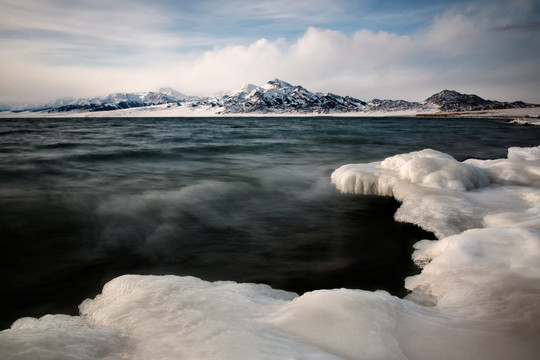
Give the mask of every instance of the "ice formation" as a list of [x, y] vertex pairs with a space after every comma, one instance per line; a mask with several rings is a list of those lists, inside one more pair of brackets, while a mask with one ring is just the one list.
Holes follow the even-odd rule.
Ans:
[[112, 280], [95, 299], [87, 299], [80, 306], [80, 316], [48, 315], [39, 319], [25, 318], [17, 320], [10, 329], [0, 332], [0, 359], [348, 359], [535, 359], [540, 351], [540, 147], [532, 148], [510, 148], [507, 159], [457, 161], [450, 156], [433, 150], [426, 150], [394, 156], [381, 162], [343, 166], [332, 173], [332, 181], [342, 193], [391, 195], [403, 203], [395, 216], [397, 220], [414, 223], [437, 234], [439, 241], [424, 240], [416, 244], [413, 258], [423, 268], [420, 274], [406, 279], [406, 287], [412, 292], [405, 300], [381, 291], [373, 292], [343, 289], [314, 291], [300, 296], [262, 285], [227, 282], [208, 282], [191, 277], [126, 275]]

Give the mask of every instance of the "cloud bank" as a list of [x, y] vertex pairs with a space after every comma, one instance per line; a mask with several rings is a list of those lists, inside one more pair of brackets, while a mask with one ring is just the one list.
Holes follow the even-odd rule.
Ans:
[[[328, 6], [325, 14], [330, 18], [324, 23], [314, 10], [302, 13], [309, 4], [301, 2], [288, 12], [267, 2], [242, 7], [243, 1], [237, 1], [236, 14], [228, 7], [209, 1], [168, 12], [162, 1], [152, 5], [142, 2], [127, 3], [81, 2], [68, 7], [63, 2], [1, 1], [2, 12], [0, 30], [0, 101], [45, 100], [63, 96], [93, 96], [119, 91], [145, 91], [168, 85], [190, 95], [209, 95], [234, 89], [245, 83], [260, 84], [277, 77], [312, 90], [354, 96], [364, 100], [375, 98], [400, 98], [419, 101], [445, 88], [505, 101], [521, 100], [540, 103], [540, 27], [531, 17], [538, 11], [533, 1], [491, 2], [480, 1], [454, 4], [445, 9], [437, 8], [432, 17], [405, 31], [374, 30], [372, 24], [357, 23], [354, 31], [350, 31], [351, 17], [344, 14], [350, 2], [335, 2], [331, 7], [322, 0], [313, 6]], [[272, 24], [291, 24], [281, 32], [270, 30]], [[398, 19], [397, 9], [388, 8], [387, 19]], [[212, 27], [205, 22], [223, 17], [223, 23]], [[348, 26], [339, 26], [340, 15]]]

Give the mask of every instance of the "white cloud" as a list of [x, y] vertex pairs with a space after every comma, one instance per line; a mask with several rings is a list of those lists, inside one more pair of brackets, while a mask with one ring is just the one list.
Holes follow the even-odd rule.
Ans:
[[[404, 35], [381, 31], [359, 30], [351, 34], [341, 31], [310, 27], [296, 39], [270, 38], [247, 42], [241, 37], [212, 36], [203, 32], [190, 33], [175, 28], [178, 18], [188, 16], [183, 13], [168, 14], [145, 3], [99, 2], [100, 6], [94, 9], [89, 2], [86, 7], [68, 8], [54, 6], [49, 2], [17, 2], [4, 0], [0, 29], [10, 36], [0, 36], [0, 99], [7, 100], [99, 95], [115, 91], [135, 91], [170, 86], [188, 94], [205, 95], [236, 88], [247, 82], [261, 84], [276, 77], [312, 90], [349, 95], [368, 100], [376, 97], [421, 100], [445, 88], [478, 94], [486, 98], [539, 102], [540, 86], [540, 41], [537, 28], [526, 26], [531, 8], [531, 1], [515, 3], [472, 3], [465, 7], [455, 7], [435, 17], [429, 25]], [[241, 14], [263, 12], [263, 19], [286, 19], [292, 15], [278, 7], [270, 7], [267, 1], [238, 10]], [[213, 9], [213, 15], [230, 12], [233, 7]], [[340, 12], [336, 4], [328, 12], [334, 16]], [[303, 2], [294, 8], [298, 13], [307, 4]], [[313, 11], [303, 17], [304, 21], [316, 15]], [[103, 13], [106, 4], [113, 4]], [[47, 14], [41, 20], [39, 14]]]
[[[444, 88], [451, 88], [465, 92], [476, 92], [483, 97], [504, 100], [515, 100], [538, 101], [538, 88], [540, 77], [537, 70], [540, 64], [535, 49], [517, 49], [524, 44], [509, 33], [504, 36], [477, 26], [461, 14], [437, 18], [427, 31], [408, 36], [362, 30], [351, 36], [335, 31], [313, 28], [308, 29], [305, 34], [294, 42], [260, 40], [249, 46], [230, 47], [207, 52], [204, 57], [193, 62], [183, 62], [173, 78], [185, 86], [197, 82], [197, 92], [204, 92], [205, 88], [231, 89], [246, 81], [260, 83], [277, 76], [294, 83], [302, 84], [311, 89], [352, 95], [366, 100], [375, 97], [399, 97], [411, 100], [421, 100]], [[527, 51], [531, 52], [526, 57], [522, 57]], [[448, 33], [443, 29], [454, 29]]]

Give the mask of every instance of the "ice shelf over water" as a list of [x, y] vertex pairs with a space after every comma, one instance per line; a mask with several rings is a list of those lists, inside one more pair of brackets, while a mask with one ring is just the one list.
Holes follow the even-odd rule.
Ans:
[[422, 268], [421, 274], [406, 279], [405, 285], [412, 293], [404, 300], [382, 291], [374, 292], [344, 289], [312, 291], [301, 296], [262, 285], [227, 282], [207, 282], [193, 277], [125, 275], [110, 281], [95, 299], [87, 299], [80, 306], [80, 316], [47, 315], [39, 319], [25, 318], [17, 320], [10, 329], [0, 332], [0, 358], [5, 359], [473, 359], [535, 359], [540, 352], [540, 147], [532, 148], [510, 148], [506, 159], [457, 161], [449, 155], [429, 149], [388, 158], [384, 161], [365, 164], [344, 165], [332, 174], [332, 181], [342, 193], [391, 195], [403, 203], [395, 215], [397, 220], [414, 223], [435, 233], [439, 241], [423, 240], [416, 244], [413, 258]]

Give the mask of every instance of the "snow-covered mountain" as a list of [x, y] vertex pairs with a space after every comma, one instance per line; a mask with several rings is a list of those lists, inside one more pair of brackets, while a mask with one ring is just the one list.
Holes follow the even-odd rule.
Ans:
[[422, 102], [411, 102], [403, 100], [384, 100], [376, 99], [366, 102], [352, 97], [320, 92], [314, 93], [298, 85], [293, 85], [275, 78], [262, 86], [247, 84], [238, 89], [217, 97], [198, 97], [185, 95], [171, 88], [162, 88], [156, 91], [128, 93], [116, 93], [101, 97], [76, 99], [72, 98], [65, 98], [38, 105], [16, 104], [0, 104], [0, 111], [20, 112], [24, 111], [53, 113], [110, 111], [134, 108], [153, 110], [157, 107], [172, 109], [180, 109], [192, 111], [201, 110], [210, 111], [214, 114], [238, 114], [242, 113], [279, 114], [308, 114], [312, 113], [325, 114], [348, 113], [382, 113], [402, 111], [423, 112], [453, 112], [479, 110], [518, 108], [536, 106], [518, 101], [510, 103], [483, 99], [476, 95], [462, 94], [456, 91], [444, 90], [431, 96]]
[[156, 91], [129, 93], [116, 93], [103, 97], [98, 97], [87, 99], [78, 99], [56, 108], [53, 104], [46, 104], [46, 109], [54, 111], [65, 111], [78, 110], [99, 111], [116, 110], [137, 107], [141, 107], [164, 104], [179, 104], [186, 101], [198, 100], [199, 98], [187, 96], [171, 88], [163, 88]]
[[127, 93], [114, 93], [103, 97], [85, 98], [62, 98], [46, 103], [26, 105], [4, 104], [3, 109], [18, 112], [22, 111], [43, 112], [43, 111], [52, 112], [83, 111], [109, 111], [137, 107], [141, 107], [164, 104], [180, 104], [184, 102], [201, 100], [199, 98], [185, 95], [171, 88], [162, 88], [155, 91]]
[[354, 98], [341, 96], [333, 94], [313, 93], [300, 86], [294, 86], [277, 78], [260, 87], [250, 84], [245, 85], [239, 89], [231, 92], [223, 96], [221, 100], [224, 110], [221, 112], [225, 114], [234, 113], [247, 113], [251, 112], [274, 113], [294, 112], [303, 113], [320, 113], [343, 112], [360, 111], [364, 110], [366, 103], [360, 100]]

